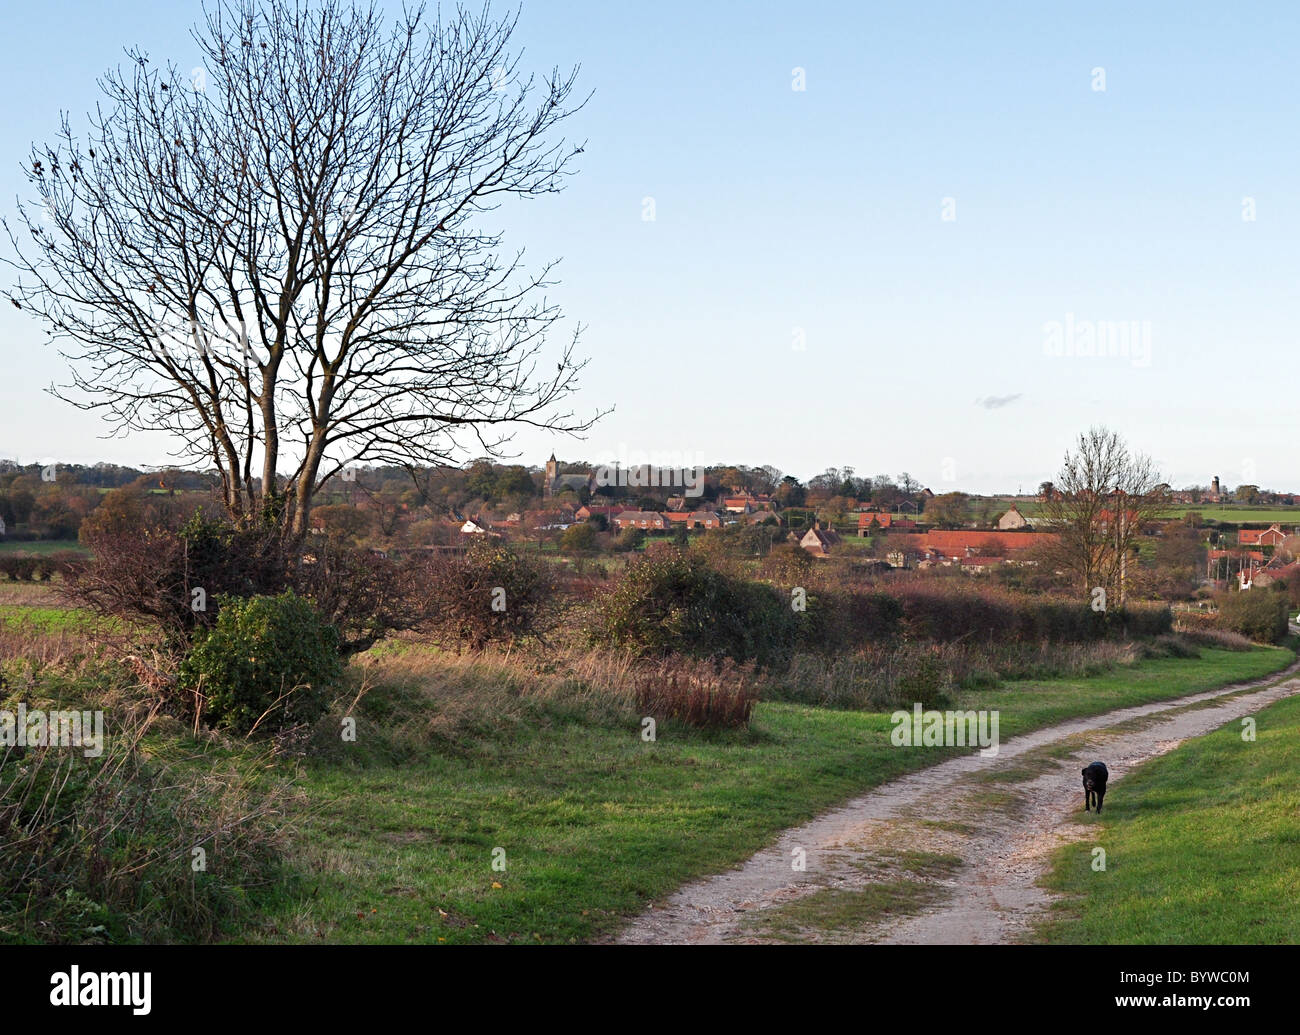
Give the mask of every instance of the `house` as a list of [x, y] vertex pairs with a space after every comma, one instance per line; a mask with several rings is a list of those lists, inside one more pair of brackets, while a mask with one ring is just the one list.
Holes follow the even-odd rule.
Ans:
[[828, 556], [832, 548], [840, 544], [840, 537], [831, 527], [823, 528], [819, 521], [799, 539], [799, 545], [815, 557], [824, 557]]
[[934, 530], [919, 537], [921, 549], [933, 554], [937, 558], [960, 561], [964, 557], [985, 556], [1004, 556], [1010, 558], [1034, 548], [1056, 542], [1056, 534], [1037, 532], [1006, 532], [956, 530], [952, 531]]
[[625, 505], [615, 504], [606, 505], [594, 504], [588, 504], [577, 509], [574, 515], [577, 520], [585, 521], [596, 515], [602, 515], [612, 522], [615, 516], [626, 511], [634, 509]]
[[868, 537], [873, 530], [873, 525], [880, 530], [913, 531], [918, 529], [917, 521], [886, 512], [874, 511], [859, 512], [858, 519], [858, 537]]
[[619, 529], [634, 528], [650, 531], [665, 531], [668, 526], [668, 521], [663, 513], [648, 511], [624, 511], [613, 518], [614, 525]]
[[[1102, 509], [1097, 514], [1096, 520], [1099, 530], [1105, 534], [1121, 512], [1106, 509]], [[1136, 511], [1130, 509], [1122, 512], [1122, 518], [1126, 529], [1136, 525], [1140, 520], [1140, 514]]]
[[546, 531], [565, 530], [575, 522], [573, 512], [558, 506], [549, 510], [535, 511], [528, 512], [524, 518], [524, 525], [529, 529]]
[[1267, 563], [1268, 557], [1262, 551], [1252, 550], [1213, 549], [1208, 551], [1207, 558], [1211, 561], [1216, 561], [1225, 558], [1243, 563], [1253, 563], [1260, 567]]
[[1012, 503], [1007, 511], [998, 518], [996, 525], [999, 530], [1015, 530], [1029, 528], [1029, 523], [1019, 511], [1016, 504]]
[[718, 528], [722, 526], [722, 517], [716, 513], [709, 511], [694, 511], [690, 512], [678, 511], [669, 511], [660, 515], [672, 525], [682, 524], [689, 529], [699, 526], [709, 529]]
[[488, 529], [482, 525], [471, 519], [468, 519], [460, 526], [459, 531], [463, 534], [486, 534]]
[[1268, 561], [1268, 557], [1260, 550], [1212, 549], [1207, 551], [1206, 574], [1206, 581], [1221, 582], [1231, 578], [1235, 572], [1245, 583], [1250, 583], [1249, 574], [1263, 568]]
[[1264, 530], [1241, 529], [1238, 534], [1238, 545], [1244, 547], [1250, 546], [1271, 547], [1276, 547], [1281, 545], [1287, 537], [1281, 530], [1277, 523]]
[[724, 511], [731, 513], [752, 513], [758, 511], [772, 511], [776, 510], [776, 505], [770, 496], [743, 493], [736, 496], [724, 497], [722, 501]]
[[1242, 588], [1250, 588], [1251, 584], [1262, 587], [1267, 586], [1280, 579], [1286, 579], [1292, 582], [1300, 577], [1300, 563], [1294, 563], [1255, 569], [1252, 576], [1245, 571], [1241, 572]]

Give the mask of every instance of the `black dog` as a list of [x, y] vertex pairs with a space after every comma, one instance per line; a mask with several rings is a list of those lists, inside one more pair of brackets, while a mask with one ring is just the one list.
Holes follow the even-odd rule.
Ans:
[[1108, 770], [1104, 763], [1095, 761], [1082, 770], [1083, 785], [1085, 792], [1085, 812], [1089, 811], [1090, 804], [1095, 803], [1097, 812], [1101, 813], [1108, 777]]

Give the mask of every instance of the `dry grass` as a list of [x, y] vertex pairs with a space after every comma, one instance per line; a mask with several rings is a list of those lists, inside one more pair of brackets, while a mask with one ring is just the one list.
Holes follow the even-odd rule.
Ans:
[[663, 720], [677, 720], [698, 728], [709, 729], [737, 728], [748, 726], [753, 706], [758, 698], [752, 667], [742, 667], [729, 660], [714, 669], [694, 661], [671, 658], [651, 671], [639, 672], [635, 679], [637, 710], [644, 714]]
[[628, 720], [634, 710], [634, 680], [638, 667], [645, 666], [626, 653], [572, 649], [546, 652], [489, 649], [481, 653], [453, 654], [407, 639], [387, 642], [354, 660], [345, 675], [345, 689], [310, 741], [312, 753], [337, 754], [339, 720], [346, 715], [357, 719], [359, 744], [381, 744], [380, 755], [390, 758], [407, 756], [435, 743], [447, 745], [500, 729], [509, 730], [549, 717], [557, 721], [570, 718], [602, 724]]
[[20, 667], [30, 670], [55, 668], [76, 672], [104, 657], [109, 650], [120, 641], [108, 636], [89, 636], [85, 630], [64, 626], [55, 627], [18, 620], [0, 613], [0, 678], [8, 668], [12, 679], [12, 669]]
[[1205, 617], [1193, 615], [1185, 618], [1181, 613], [1175, 621], [1175, 631], [1192, 645], [1237, 651], [1250, 650], [1255, 646], [1249, 638], [1238, 633], [1213, 627]]
[[882, 710], [919, 702], [939, 707], [952, 699], [958, 689], [971, 690], [996, 686], [1001, 680], [1089, 677], [1117, 667], [1134, 665], [1150, 650], [1134, 642], [1099, 641], [1091, 643], [1040, 644], [913, 644], [892, 648], [874, 648], [836, 657], [828, 661], [813, 655], [797, 655], [788, 674], [772, 680], [779, 696], [821, 706]]

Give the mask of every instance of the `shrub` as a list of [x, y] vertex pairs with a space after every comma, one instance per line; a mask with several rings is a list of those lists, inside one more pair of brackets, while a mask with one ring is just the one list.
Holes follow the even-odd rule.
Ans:
[[11, 555], [0, 558], [0, 571], [3, 571], [10, 581], [33, 581], [37, 575], [38, 567], [38, 558], [25, 555]]
[[533, 559], [517, 553], [499, 539], [477, 539], [463, 556], [443, 555], [433, 560], [425, 571], [422, 616], [433, 637], [446, 644], [480, 650], [493, 641], [513, 642], [524, 636], [544, 636], [554, 612], [554, 584], [548, 568]]
[[300, 563], [289, 572], [290, 587], [301, 597], [310, 601], [324, 620], [335, 628], [339, 635], [341, 652], [346, 656], [368, 649], [390, 631], [414, 628], [419, 624], [428, 590], [428, 566], [414, 561], [399, 561], [365, 550], [321, 543], [313, 556], [313, 563]]
[[177, 682], [182, 691], [193, 694], [212, 723], [246, 735], [259, 728], [271, 733], [315, 720], [328, 706], [326, 688], [342, 675], [337, 631], [321, 619], [311, 604], [289, 590], [276, 597], [225, 598], [212, 631], [198, 630], [194, 647], [181, 663]]
[[794, 543], [783, 543], [774, 546], [760, 567], [762, 574], [775, 582], [791, 585], [805, 585], [815, 560], [808, 551]]
[[629, 526], [620, 533], [614, 545], [614, 549], [619, 552], [630, 552], [638, 550], [645, 544], [647, 537], [645, 530]]
[[593, 552], [596, 548], [596, 530], [591, 524], [585, 522], [578, 524], [570, 525], [564, 532], [561, 538], [561, 551], [568, 553]]
[[633, 561], [602, 605], [591, 630], [593, 642], [609, 642], [641, 653], [665, 655], [676, 651], [709, 658], [729, 657], [738, 662], [756, 660], [761, 666], [786, 664], [793, 650], [797, 626], [788, 601], [769, 585], [740, 580], [714, 570], [698, 552], [683, 553], [668, 546]]
[[1266, 589], [1257, 588], [1252, 590], [1229, 592], [1220, 599], [1216, 624], [1218, 628], [1245, 636], [1257, 642], [1270, 643], [1279, 643], [1286, 638], [1288, 631], [1288, 602], [1285, 594]]
[[1252, 649], [1254, 645], [1248, 638], [1238, 633], [1215, 627], [1202, 621], [1195, 621], [1195, 623], [1181, 621], [1177, 628], [1178, 634], [1189, 643], [1196, 646], [1235, 651], [1244, 651]]
[[1173, 630], [1173, 614], [1167, 605], [1138, 604], [1129, 606], [1115, 614], [1113, 623], [1121, 628], [1127, 635], [1143, 637], [1165, 637]]
[[829, 654], [892, 642], [900, 632], [903, 609], [896, 597], [874, 592], [824, 590], [808, 596], [806, 611], [797, 614], [798, 645], [801, 650]]
[[[288, 568], [281, 539], [273, 529], [237, 529], [222, 520], [208, 518], [199, 510], [182, 526], [130, 524], [127, 517], [87, 531], [82, 540], [93, 549], [93, 557], [71, 565], [66, 575], [73, 598], [88, 609], [110, 617], [144, 621], [158, 627], [175, 639], [181, 640], [194, 628], [214, 624], [222, 596], [274, 595], [286, 587]], [[193, 590], [202, 589], [205, 607], [195, 610]]]
[[1139, 604], [1106, 612], [1094, 612], [1087, 601], [1072, 597], [1022, 593], [991, 585], [975, 586], [965, 579], [937, 578], [892, 588], [903, 606], [905, 632], [914, 639], [948, 642], [971, 638], [995, 642], [1046, 639], [1061, 642], [1082, 642], [1114, 634], [1156, 637], [1172, 630], [1172, 614], [1166, 605]]

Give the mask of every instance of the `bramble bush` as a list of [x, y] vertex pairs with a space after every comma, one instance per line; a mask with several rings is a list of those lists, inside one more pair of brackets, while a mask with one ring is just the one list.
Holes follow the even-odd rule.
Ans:
[[449, 646], [481, 650], [491, 641], [513, 642], [526, 636], [542, 637], [548, 629], [556, 605], [553, 576], [544, 564], [517, 552], [497, 538], [485, 538], [474, 541], [463, 556], [443, 555], [432, 560], [426, 570], [421, 608], [424, 626], [436, 639]]
[[[344, 545], [329, 536], [310, 537], [300, 550], [285, 542], [274, 528], [236, 528], [225, 519], [208, 517], [200, 509], [181, 524], [151, 524], [132, 512], [83, 530], [83, 542], [94, 550], [93, 558], [63, 564], [70, 591], [80, 605], [105, 616], [143, 622], [161, 630], [178, 650], [187, 647], [193, 630], [214, 625], [223, 599], [274, 596], [289, 587], [315, 605], [323, 618], [339, 632], [341, 653], [352, 654], [367, 649], [389, 631], [413, 628], [421, 619], [428, 574], [420, 561], [398, 561]], [[195, 610], [193, 591], [201, 588], [205, 606]]]
[[214, 628], [196, 631], [194, 646], [180, 664], [178, 685], [182, 692], [193, 694], [212, 724], [246, 735], [256, 728], [272, 733], [316, 720], [328, 708], [328, 687], [342, 676], [338, 632], [322, 619], [310, 603], [288, 590], [278, 596], [223, 599]]
[[[182, 641], [195, 627], [211, 626], [216, 620], [220, 598], [275, 594], [286, 587], [288, 570], [282, 545], [273, 530], [237, 529], [225, 521], [208, 517], [198, 510], [180, 528], [161, 524], [132, 523], [128, 518], [83, 530], [83, 542], [93, 550], [93, 557], [72, 565], [66, 575], [71, 593], [82, 606], [109, 617], [143, 621], [161, 628], [168, 636]], [[196, 610], [192, 590], [202, 588], [206, 606]]]

